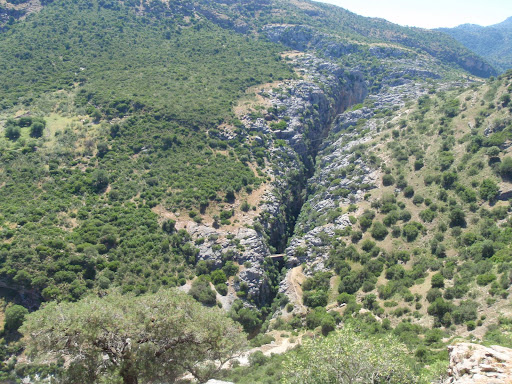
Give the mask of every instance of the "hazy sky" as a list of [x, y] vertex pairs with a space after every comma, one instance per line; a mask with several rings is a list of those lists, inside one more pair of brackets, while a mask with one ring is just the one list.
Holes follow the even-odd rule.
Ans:
[[469, 23], [487, 26], [501, 22], [512, 15], [512, 0], [507, 0], [320, 0], [324, 2], [334, 4], [364, 16], [379, 17], [398, 24], [427, 28], [452, 27], [462, 24]]

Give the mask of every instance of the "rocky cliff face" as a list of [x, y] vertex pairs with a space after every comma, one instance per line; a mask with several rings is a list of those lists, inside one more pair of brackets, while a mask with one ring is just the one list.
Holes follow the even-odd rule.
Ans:
[[258, 304], [267, 304], [271, 298], [268, 279], [265, 272], [264, 259], [272, 254], [284, 251], [289, 236], [293, 233], [295, 221], [304, 203], [306, 183], [314, 171], [315, 159], [318, 149], [327, 135], [337, 114], [349, 106], [363, 101], [367, 94], [366, 82], [358, 71], [347, 72], [335, 64], [312, 55], [308, 54], [295, 57], [292, 62], [297, 71], [303, 75], [303, 79], [283, 82], [274, 85], [272, 89], [260, 91], [260, 95], [270, 106], [264, 117], [248, 114], [240, 117], [243, 125], [240, 134], [266, 144], [269, 155], [268, 175], [273, 180], [260, 202], [260, 213], [251, 225], [247, 225], [234, 231], [197, 224], [191, 222], [187, 224], [187, 230], [194, 240], [202, 239], [199, 245], [199, 259], [221, 265], [223, 255], [231, 254], [235, 261], [246, 266], [242, 269], [233, 288], [238, 291], [243, 283], [248, 287], [248, 298]]
[[483, 347], [485, 346], [469, 343], [461, 343], [449, 347], [450, 357], [450, 363], [448, 373], [449, 378], [443, 384], [507, 384], [512, 383], [512, 349], [499, 346]]
[[286, 56], [301, 78], [276, 83], [260, 89], [258, 95], [266, 107], [263, 114], [246, 114], [239, 117], [243, 126], [237, 134], [264, 146], [268, 154], [267, 175], [272, 181], [259, 201], [259, 213], [249, 225], [235, 231], [219, 229], [194, 224], [188, 228], [194, 239], [203, 238], [208, 239], [198, 246], [200, 259], [220, 264], [222, 255], [232, 253], [236, 262], [245, 265], [234, 285], [236, 291], [243, 285], [248, 287], [248, 299], [258, 304], [268, 304], [272, 297], [264, 262], [267, 257], [277, 253], [285, 253], [290, 266], [305, 262], [314, 269], [323, 269], [329, 250], [327, 240], [350, 225], [349, 215], [340, 213], [341, 208], [363, 200], [367, 191], [378, 186], [379, 174], [374, 160], [365, 153], [364, 146], [381, 128], [390, 112], [427, 93], [435, 80], [439, 86], [439, 80], [444, 74], [436, 60], [421, 58], [407, 50], [393, 47], [372, 47], [366, 51], [372, 58], [374, 65], [361, 71], [358, 67], [344, 67], [339, 59], [367, 49], [356, 45], [348, 45], [306, 27], [274, 25], [262, 29], [269, 39], [300, 51]]

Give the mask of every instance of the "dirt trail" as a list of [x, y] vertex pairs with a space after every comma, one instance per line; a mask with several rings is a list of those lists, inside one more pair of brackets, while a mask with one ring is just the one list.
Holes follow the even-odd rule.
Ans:
[[303, 304], [303, 294], [301, 286], [306, 278], [302, 271], [302, 266], [298, 266], [290, 270], [287, 274], [285, 278], [287, 288], [286, 289], [286, 293], [294, 307], [294, 312], [299, 313], [307, 313], [307, 308]]
[[295, 337], [290, 337], [290, 333], [275, 330], [269, 333], [271, 335], [276, 339], [272, 343], [263, 345], [259, 347], [253, 348], [243, 354], [237, 359], [240, 363], [240, 365], [245, 366], [249, 366], [249, 356], [255, 352], [260, 351], [266, 356], [270, 356], [273, 354], [283, 354], [297, 346], [302, 342], [302, 335]]

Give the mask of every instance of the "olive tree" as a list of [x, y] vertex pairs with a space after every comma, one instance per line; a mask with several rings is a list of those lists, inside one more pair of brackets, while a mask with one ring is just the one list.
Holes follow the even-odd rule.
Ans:
[[298, 350], [293, 353], [289, 354], [283, 370], [286, 374], [282, 380], [282, 384], [319, 384], [328, 383], [332, 384], [359, 383], [391, 383], [402, 384], [419, 382], [413, 372], [412, 362], [408, 355], [406, 347], [391, 336], [382, 337], [374, 335], [364, 335], [356, 333], [354, 329], [346, 326], [343, 330], [333, 333], [326, 338], [307, 342]]
[[218, 308], [205, 308], [187, 295], [176, 290], [162, 290], [156, 293], [138, 296], [122, 295], [116, 291], [102, 298], [90, 296], [75, 303], [49, 303], [27, 317], [20, 331], [25, 337], [30, 356], [37, 362], [48, 362], [63, 357], [68, 363], [62, 380], [66, 383], [89, 383], [101, 381], [116, 382], [120, 379], [126, 384], [135, 384], [140, 381], [172, 383], [188, 371], [201, 382], [205, 382], [244, 347], [246, 339], [240, 328]]

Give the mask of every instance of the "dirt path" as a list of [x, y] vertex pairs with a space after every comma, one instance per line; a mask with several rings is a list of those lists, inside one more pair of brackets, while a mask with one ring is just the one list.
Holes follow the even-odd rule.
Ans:
[[266, 356], [270, 356], [273, 354], [283, 354], [297, 346], [302, 343], [302, 335], [295, 337], [291, 337], [290, 333], [275, 330], [269, 333], [276, 339], [272, 343], [263, 345], [259, 347], [253, 348], [243, 354], [237, 359], [240, 363], [240, 365], [245, 366], [249, 366], [249, 356], [255, 352], [260, 351]]
[[307, 313], [307, 308], [303, 304], [303, 293], [301, 288], [302, 284], [306, 278], [302, 271], [302, 266], [298, 266], [290, 270], [285, 277], [287, 285], [286, 293], [294, 307], [294, 312], [299, 313]]

